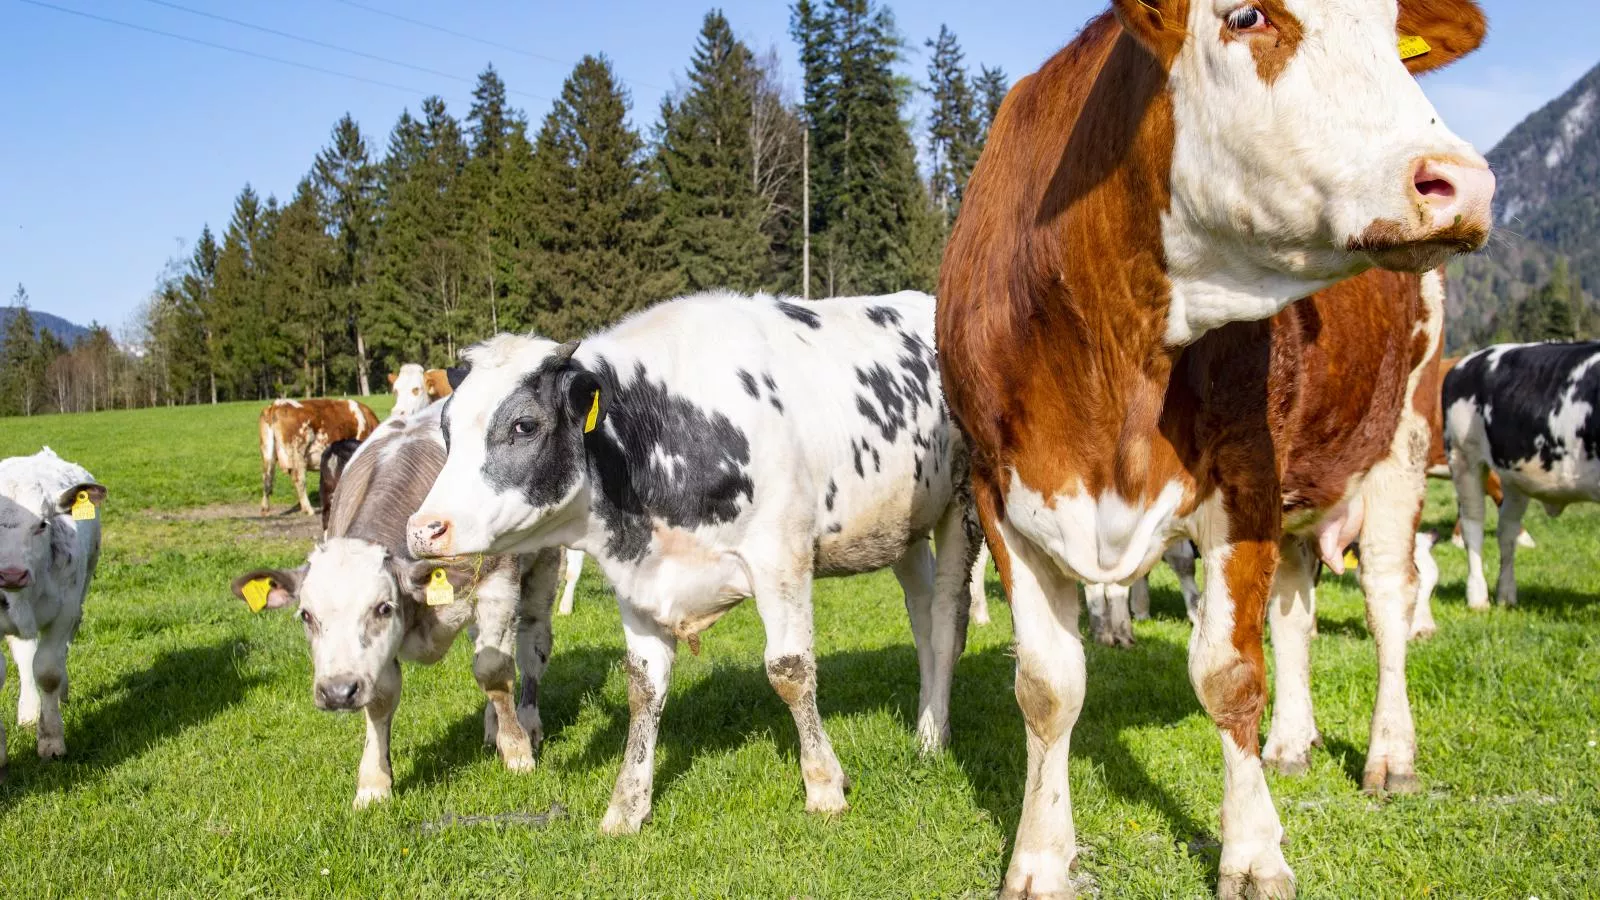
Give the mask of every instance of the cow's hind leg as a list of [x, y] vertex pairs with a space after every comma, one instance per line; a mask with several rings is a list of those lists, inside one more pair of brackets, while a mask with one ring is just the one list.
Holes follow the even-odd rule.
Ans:
[[1416, 607], [1413, 614], [1409, 637], [1414, 640], [1428, 638], [1437, 632], [1437, 626], [1431, 610], [1431, 599], [1439, 579], [1438, 565], [1432, 555], [1432, 548], [1435, 542], [1434, 535], [1420, 531], [1415, 537], [1414, 561], [1418, 575]]
[[1529, 502], [1529, 496], [1507, 482], [1503, 487], [1504, 497], [1500, 505], [1497, 535], [1500, 551], [1500, 561], [1495, 598], [1498, 603], [1506, 608], [1517, 604], [1517, 589], [1515, 579], [1515, 558], [1522, 528], [1522, 520]]
[[969, 589], [970, 593], [970, 620], [979, 625], [986, 625], [991, 622], [986, 587], [986, 575], [990, 559], [989, 548], [985, 542], [979, 541], [977, 554], [970, 573]]
[[357, 791], [353, 803], [355, 809], [363, 809], [373, 804], [388, 800], [392, 792], [393, 777], [390, 753], [390, 742], [393, 717], [401, 696], [401, 672], [398, 663], [392, 661], [380, 674], [374, 687], [373, 697], [365, 707], [366, 733], [364, 748], [358, 771]]
[[1043, 551], [1002, 522], [997, 526], [1001, 541], [994, 549], [1012, 609], [1016, 651], [1015, 693], [1026, 727], [1027, 757], [1026, 784], [1014, 851], [1001, 891], [1002, 898], [1066, 898], [1076, 895], [1070, 873], [1077, 851], [1068, 776], [1070, 736], [1084, 701], [1086, 682], [1085, 656], [1078, 628], [1078, 588]]
[[308, 475], [305, 462], [297, 459], [291, 469], [291, 475], [296, 491], [301, 512], [306, 515], [315, 515], [315, 512], [311, 506], [307, 490]]
[[6, 639], [18, 672], [19, 692], [17, 718], [19, 727], [31, 727], [37, 724], [40, 713], [40, 697], [34, 674], [34, 659], [37, 648], [37, 641], [9, 635]]
[[562, 595], [557, 613], [564, 616], [573, 613], [576, 591], [581, 575], [585, 555], [582, 550], [565, 549], [560, 551], [563, 555], [562, 575], [560, 579], [563, 583]]
[[529, 736], [532, 748], [537, 751], [543, 739], [539, 702], [540, 687], [551, 655], [553, 643], [551, 611], [563, 554], [571, 552], [553, 548], [539, 553], [524, 578], [516, 632], [516, 660], [521, 679], [517, 710], [517, 719]]
[[1196, 578], [1197, 560], [1196, 549], [1190, 541], [1183, 539], [1173, 544], [1163, 553], [1163, 559], [1173, 570], [1178, 578], [1182, 595], [1185, 602], [1186, 614], [1192, 624], [1198, 624], [1199, 618], [1200, 592]]
[[627, 648], [624, 663], [627, 677], [630, 721], [622, 762], [611, 800], [600, 827], [603, 833], [615, 835], [636, 833], [650, 816], [652, 801], [654, 752], [675, 654], [676, 638], [653, 621], [637, 613], [625, 596], [619, 593], [618, 597]]
[[1363, 489], [1366, 513], [1360, 537], [1361, 559], [1358, 573], [1366, 601], [1367, 623], [1375, 645], [1378, 663], [1378, 682], [1362, 788], [1369, 792], [1412, 792], [1419, 787], [1415, 769], [1416, 743], [1414, 726], [1407, 693], [1406, 656], [1416, 604], [1418, 581], [1415, 560], [1416, 530], [1425, 497], [1424, 453], [1417, 452], [1413, 461], [1396, 454], [1374, 466]]
[[1311, 545], [1300, 537], [1287, 537], [1280, 546], [1280, 559], [1269, 604], [1269, 616], [1275, 665], [1272, 722], [1263, 756], [1265, 762], [1285, 774], [1298, 775], [1309, 770], [1311, 747], [1322, 743], [1314, 718], [1310, 686], [1310, 646], [1315, 615], [1314, 582], [1318, 561]]
[[1487, 609], [1489, 605], [1487, 583], [1484, 573], [1482, 553], [1485, 528], [1485, 491], [1481, 467], [1466, 456], [1460, 447], [1451, 450], [1450, 465], [1458, 502], [1458, 524], [1466, 551], [1468, 566], [1466, 593], [1468, 607], [1475, 610]]
[[1085, 584], [1083, 588], [1088, 609], [1091, 629], [1096, 642], [1106, 646], [1132, 647], [1133, 639], [1130, 612], [1130, 588], [1114, 584]]
[[477, 591], [477, 626], [475, 630], [473, 673], [488, 702], [486, 713], [486, 738], [490, 737], [491, 724], [493, 743], [504, 765], [511, 771], [528, 771], [534, 767], [533, 742], [520, 722], [516, 705], [516, 648], [521, 585], [522, 580], [502, 572], [485, 579]]

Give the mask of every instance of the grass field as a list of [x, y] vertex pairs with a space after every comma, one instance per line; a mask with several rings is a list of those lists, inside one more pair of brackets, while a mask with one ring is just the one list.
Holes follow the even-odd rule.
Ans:
[[[1011, 690], [1010, 624], [999, 601], [994, 625], [974, 629], [955, 684], [952, 750], [919, 759], [910, 725], [917, 693], [915, 661], [899, 593], [887, 573], [818, 585], [819, 705], [853, 787], [850, 812], [831, 822], [806, 816], [792, 720], [762, 674], [760, 625], [748, 603], [706, 634], [701, 656], [681, 653], [662, 727], [653, 820], [637, 838], [602, 838], [597, 831], [622, 749], [627, 713], [617, 612], [601, 579], [586, 571], [575, 617], [556, 620], [556, 647], [541, 699], [547, 740], [534, 774], [510, 775], [481, 744], [481, 703], [464, 641], [437, 667], [409, 667], [394, 736], [395, 800], [359, 814], [350, 808], [363, 731], [361, 718], [320, 713], [310, 703], [310, 666], [301, 627], [287, 614], [251, 616], [227, 591], [229, 578], [257, 564], [298, 564], [311, 532], [296, 515], [254, 516], [259, 480], [253, 404], [0, 421], [0, 456], [31, 453], [46, 442], [108, 484], [103, 560], [70, 661], [73, 696], [65, 708], [69, 760], [47, 765], [35, 758], [32, 733], [15, 727], [15, 669], [0, 697], [12, 761], [9, 782], [0, 788], [0, 896], [613, 896], [938, 897], [991, 895], [1003, 870], [1023, 791], [1024, 732]], [[1521, 554], [1521, 607], [1472, 615], [1463, 607], [1464, 553], [1440, 546], [1439, 636], [1412, 649], [1410, 669], [1424, 792], [1379, 803], [1358, 791], [1374, 685], [1374, 656], [1352, 579], [1324, 580], [1313, 689], [1325, 745], [1305, 778], [1270, 777], [1303, 897], [1557, 898], [1600, 894], [1600, 510], [1576, 507], [1559, 521], [1529, 516], [1539, 549]], [[1155, 577], [1156, 621], [1138, 624], [1136, 649], [1089, 648], [1089, 697], [1074, 736], [1072, 782], [1084, 871], [1101, 897], [1205, 897], [1215, 888], [1221, 756], [1214, 729], [1197, 705], [1185, 672], [1186, 622], [1169, 572]], [[1427, 522], [1442, 528], [1454, 509], [1445, 485], [1433, 485]], [[277, 510], [294, 502], [280, 479]]]

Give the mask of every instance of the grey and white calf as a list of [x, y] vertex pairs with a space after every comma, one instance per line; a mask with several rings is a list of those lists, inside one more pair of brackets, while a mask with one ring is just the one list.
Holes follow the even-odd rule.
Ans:
[[795, 303], [764, 296], [698, 295], [660, 304], [582, 342], [562, 345], [536, 338], [500, 336], [467, 352], [473, 368], [445, 409], [450, 459], [410, 528], [411, 549], [420, 555], [530, 551], [564, 544], [591, 554], [616, 590], [625, 634], [631, 720], [622, 766], [601, 830], [611, 833], [635, 832], [650, 814], [654, 747], [678, 640], [696, 650], [700, 634], [744, 598], [754, 597], [766, 630], [765, 665], [770, 684], [790, 708], [799, 732], [801, 768], [810, 812], [843, 812], [847, 781], [818, 715], [811, 598], [812, 578], [893, 568], [906, 594], [922, 683], [917, 731], [926, 750], [947, 742], [950, 679], [965, 638], [967, 581], [976, 547], [963, 443], [946, 412], [933, 358], [933, 298], [909, 292], [891, 296]]
[[1487, 609], [1489, 598], [1482, 557], [1485, 504], [1484, 470], [1498, 474], [1503, 489], [1498, 530], [1501, 560], [1496, 595], [1502, 605], [1517, 603], [1514, 567], [1522, 517], [1531, 499], [1540, 501], [1552, 517], [1560, 514], [1570, 503], [1600, 500], [1600, 418], [1595, 417], [1600, 396], [1600, 342], [1497, 345], [1463, 358], [1445, 377], [1443, 387], [1444, 430], [1450, 468], [1457, 491], [1462, 535], [1468, 552], [1467, 600], [1470, 608]]
[[[496, 747], [506, 767], [514, 771], [532, 770], [541, 732], [537, 691], [551, 651], [550, 613], [560, 556], [554, 550], [525, 557], [488, 556], [442, 561], [418, 561], [407, 551], [404, 530], [407, 517], [417, 509], [445, 460], [438, 407], [387, 421], [362, 446], [341, 475], [329, 535], [296, 571], [258, 570], [239, 577], [231, 584], [234, 593], [254, 608], [282, 608], [296, 602], [310, 644], [314, 671], [313, 700], [321, 710], [365, 710], [367, 733], [354, 804], [358, 808], [389, 798], [393, 779], [389, 753], [391, 722], [401, 694], [401, 659], [433, 664], [442, 658], [464, 628], [472, 635], [475, 647], [473, 675], [489, 699], [485, 712], [485, 743]], [[518, 668], [521, 672], [521, 698], [515, 697]]]
[[[101, 536], [98, 508], [107, 492], [84, 468], [62, 459], [47, 447], [32, 456], [0, 460], [0, 633], [5, 635], [19, 674], [18, 722], [23, 726], [37, 726], [37, 752], [42, 759], [62, 758], [66, 752], [60, 705], [68, 693], [66, 658], [69, 645], [81, 621], [84, 600], [97, 565]], [[0, 720], [0, 781], [4, 781], [7, 764], [4, 723]], [[5, 669], [0, 663], [0, 689], [4, 686]]]

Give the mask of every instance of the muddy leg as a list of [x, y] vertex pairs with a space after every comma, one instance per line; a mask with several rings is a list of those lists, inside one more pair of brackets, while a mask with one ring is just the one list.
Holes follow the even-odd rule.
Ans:
[[624, 665], [627, 674], [630, 721], [622, 762], [611, 800], [600, 827], [603, 833], [614, 835], [636, 833], [650, 816], [652, 800], [654, 751], [675, 653], [676, 640], [669, 632], [634, 612], [629, 602], [620, 593], [617, 600], [621, 609], [627, 647]]

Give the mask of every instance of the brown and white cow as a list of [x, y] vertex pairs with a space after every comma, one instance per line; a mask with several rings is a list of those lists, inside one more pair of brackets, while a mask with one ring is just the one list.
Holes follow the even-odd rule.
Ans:
[[259, 418], [258, 424], [262, 461], [262, 515], [268, 514], [276, 469], [281, 468], [289, 473], [295, 485], [300, 509], [305, 515], [314, 515], [306, 489], [306, 472], [320, 467], [323, 454], [334, 443], [348, 439], [363, 440], [378, 426], [378, 419], [370, 408], [354, 400], [320, 399], [280, 399], [265, 408]]
[[[1310, 624], [1309, 584], [1320, 549], [1363, 538], [1363, 577], [1382, 678], [1364, 784], [1377, 790], [1414, 787], [1414, 738], [1404, 684], [1404, 647], [1415, 586], [1411, 555], [1428, 434], [1408, 395], [1438, 339], [1442, 291], [1418, 289], [1416, 275], [1383, 273], [1331, 287], [1374, 266], [1420, 273], [1487, 241], [1494, 180], [1481, 156], [1446, 128], [1411, 76], [1467, 54], [1480, 43], [1486, 23], [1469, 0], [1114, 0], [1112, 9], [1006, 97], [970, 182], [943, 261], [937, 341], [949, 403], [974, 446], [973, 477], [981, 519], [1012, 607], [1017, 652], [1016, 693], [1027, 728], [1027, 786], [1003, 896], [1069, 896], [1076, 843], [1067, 778], [1069, 736], [1084, 699], [1085, 672], [1074, 583], [1132, 583], [1179, 537], [1194, 539], [1209, 573], [1190, 647], [1190, 680], [1219, 730], [1225, 765], [1219, 895], [1292, 897], [1295, 881], [1281, 850], [1283, 831], [1265, 780], [1257, 733], [1266, 695], [1262, 632], [1270, 597], [1280, 670], [1304, 671]], [[1281, 681], [1268, 757], [1287, 769], [1302, 766], [1314, 733], [1308, 701]], [[1402, 63], [1400, 38], [1428, 47]]]

